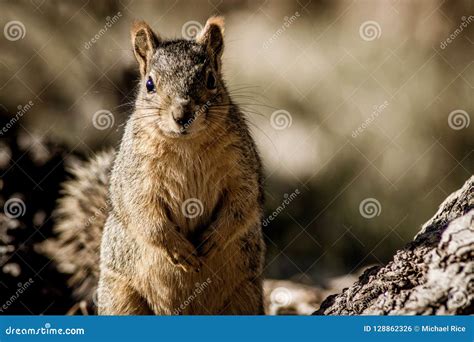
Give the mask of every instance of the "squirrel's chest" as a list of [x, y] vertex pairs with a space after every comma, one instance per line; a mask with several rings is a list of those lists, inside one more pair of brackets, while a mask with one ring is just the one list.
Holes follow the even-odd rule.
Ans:
[[157, 179], [160, 185], [156, 188], [159, 192], [158, 195], [166, 206], [172, 220], [180, 227], [190, 232], [194, 231], [198, 227], [208, 224], [215, 209], [218, 205], [220, 198], [224, 192], [229, 174], [228, 173], [228, 168], [222, 160], [218, 160], [199, 158], [194, 160], [182, 161], [173, 161], [164, 166]]

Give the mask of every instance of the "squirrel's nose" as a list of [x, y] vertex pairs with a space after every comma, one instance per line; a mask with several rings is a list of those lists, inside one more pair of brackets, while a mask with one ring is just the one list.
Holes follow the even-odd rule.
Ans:
[[177, 113], [173, 113], [173, 115], [172, 115], [175, 122], [179, 125], [183, 127], [188, 125], [192, 122], [193, 118], [192, 114], [182, 111], [184, 112]]

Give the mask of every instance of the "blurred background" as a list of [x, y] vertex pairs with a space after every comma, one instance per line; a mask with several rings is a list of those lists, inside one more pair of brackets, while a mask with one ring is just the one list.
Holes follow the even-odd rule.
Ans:
[[[105, 148], [117, 146], [126, 120], [132, 109], [133, 94], [138, 75], [129, 40], [129, 30], [133, 19], [145, 19], [163, 38], [192, 37], [212, 14], [220, 14], [226, 17], [226, 44], [223, 64], [227, 85], [248, 116], [265, 164], [267, 201], [264, 228], [268, 247], [265, 274], [268, 278], [287, 279], [324, 286], [330, 278], [356, 272], [369, 265], [388, 262], [395, 251], [413, 238], [422, 223], [431, 217], [446, 196], [461, 186], [474, 170], [473, 138], [474, 92], [474, 1], [344, 1], [340, 0], [256, 1], [231, 0], [187, 1], [4, 1], [0, 2], [2, 34], [0, 38], [0, 158], [3, 204], [14, 195], [24, 199], [26, 210], [19, 223], [2, 225], [0, 244], [2, 276], [0, 283], [9, 289], [23, 272], [32, 272], [37, 284], [43, 284], [43, 295], [58, 286], [60, 275], [46, 276], [51, 262], [34, 253], [32, 242], [40, 242], [50, 233], [52, 222], [49, 217], [58, 193], [58, 184], [65, 177], [63, 161], [68, 158], [85, 158]], [[68, 304], [65, 296], [33, 312], [62, 312], [53, 308]], [[105, 122], [97, 123], [98, 114], [105, 114]]]

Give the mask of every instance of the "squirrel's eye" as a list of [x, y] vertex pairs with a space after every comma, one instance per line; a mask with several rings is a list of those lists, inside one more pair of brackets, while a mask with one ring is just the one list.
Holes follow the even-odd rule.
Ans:
[[216, 80], [215, 76], [213, 72], [209, 72], [207, 75], [206, 84], [207, 89], [212, 90], [216, 89], [217, 83], [216, 85]]
[[149, 77], [146, 83], [146, 86], [148, 93], [154, 92], [155, 90], [155, 85], [151, 77]]

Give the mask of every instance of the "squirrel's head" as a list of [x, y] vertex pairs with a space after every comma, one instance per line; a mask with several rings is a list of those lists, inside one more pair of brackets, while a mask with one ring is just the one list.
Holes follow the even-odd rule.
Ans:
[[221, 75], [221, 58], [224, 46], [223, 39], [224, 24], [222, 17], [211, 17], [198, 35], [192, 40], [179, 39], [173, 40], [164, 40], [157, 34], [143, 21], [136, 22], [131, 31], [131, 36], [134, 53], [138, 62], [141, 76], [134, 115], [136, 119], [145, 118], [146, 124], [157, 128], [160, 133], [167, 137], [194, 137], [213, 123], [217, 123], [222, 119], [226, 105], [226, 92]]

